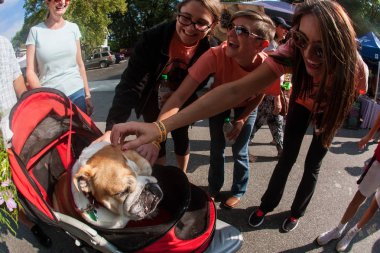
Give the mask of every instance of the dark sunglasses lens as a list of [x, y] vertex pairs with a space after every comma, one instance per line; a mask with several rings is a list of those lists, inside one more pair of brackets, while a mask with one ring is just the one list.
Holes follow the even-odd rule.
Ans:
[[322, 59], [323, 57], [323, 49], [319, 46], [315, 46], [314, 49], [314, 53], [317, 58]]
[[292, 37], [294, 42], [297, 47], [304, 48], [306, 47], [307, 43], [306, 39], [302, 36], [303, 35], [297, 32], [293, 32]]

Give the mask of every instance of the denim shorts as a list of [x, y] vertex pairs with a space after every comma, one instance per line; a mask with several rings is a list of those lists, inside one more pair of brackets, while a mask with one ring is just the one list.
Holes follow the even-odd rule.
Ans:
[[83, 88], [81, 89], [69, 96], [68, 97], [79, 109], [86, 113], [87, 113], [87, 110], [85, 98], [85, 93]]

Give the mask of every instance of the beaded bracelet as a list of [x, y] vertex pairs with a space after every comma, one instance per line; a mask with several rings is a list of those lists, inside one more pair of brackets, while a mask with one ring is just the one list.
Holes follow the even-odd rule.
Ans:
[[159, 150], [161, 149], [161, 147], [158, 141], [152, 141], [154, 142], [150, 142]]
[[157, 121], [152, 123], [155, 124], [159, 131], [160, 135], [159, 139], [157, 141], [160, 143], [166, 140], [167, 134], [166, 128], [164, 124], [160, 121]]

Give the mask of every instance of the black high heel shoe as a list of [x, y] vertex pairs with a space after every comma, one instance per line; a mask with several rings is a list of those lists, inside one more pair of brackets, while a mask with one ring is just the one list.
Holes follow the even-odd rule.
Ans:
[[44, 231], [38, 225], [34, 225], [31, 229], [31, 231], [34, 235], [40, 244], [47, 248], [50, 248], [52, 244], [52, 241], [50, 237], [46, 235]]

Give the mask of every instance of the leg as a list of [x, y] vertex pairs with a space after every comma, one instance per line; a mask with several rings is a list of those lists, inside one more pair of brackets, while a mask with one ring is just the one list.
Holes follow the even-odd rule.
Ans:
[[272, 211], [277, 206], [281, 199], [289, 173], [297, 158], [301, 144], [309, 123], [310, 111], [304, 107], [296, 103], [295, 103], [288, 115], [288, 121], [286, 125], [284, 139], [284, 149], [283, 154], [280, 158], [273, 172], [266, 191], [261, 199], [260, 209], [265, 213]]
[[260, 104], [258, 108], [257, 115], [254, 126], [252, 132], [251, 139], [253, 139], [255, 134], [265, 123], [267, 119], [268, 113], [268, 104], [267, 95]]
[[217, 115], [209, 119], [210, 143], [210, 165], [208, 177], [209, 187], [209, 192], [211, 196], [215, 196], [218, 194], [224, 183], [224, 158], [225, 140], [223, 132], [223, 127], [224, 119], [230, 115], [230, 110]]
[[186, 172], [190, 155], [190, 146], [189, 141], [188, 130], [189, 126], [187, 126], [174, 130], [171, 132], [174, 143], [174, 150], [179, 168], [180, 168], [185, 172]]
[[268, 125], [272, 135], [274, 142], [275, 140], [277, 151], [278, 151], [278, 155], [281, 155], [283, 148], [283, 116], [279, 115], [274, 115], [273, 113], [268, 116], [267, 121]]
[[[256, 119], [257, 111], [255, 110], [249, 115], [241, 131], [232, 148], [233, 156], [234, 160], [233, 183], [231, 189], [232, 195], [239, 198], [245, 194], [247, 188], [249, 177], [250, 168], [249, 166], [248, 145], [250, 136]], [[235, 111], [235, 115], [238, 116], [243, 112], [243, 108], [236, 108]]]
[[329, 150], [322, 145], [322, 140], [321, 136], [314, 133], [313, 138], [311, 143], [305, 160], [304, 171], [300, 184], [297, 190], [296, 195], [291, 208], [291, 216], [295, 218], [299, 218], [303, 216], [306, 209], [314, 193], [315, 188], [317, 181], [321, 164], [323, 159], [328, 151]]
[[357, 228], [360, 229], [372, 218], [378, 209], [379, 207], [378, 203], [375, 196], [372, 200], [370, 206], [365, 212], [362, 217], [357, 224]]
[[351, 220], [354, 215], [355, 215], [359, 208], [366, 198], [366, 197], [361, 194], [359, 190], [358, 190], [348, 206], [340, 222], [341, 224], [345, 224]]

